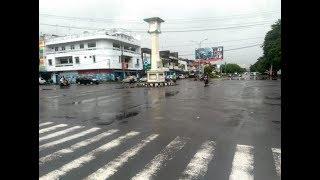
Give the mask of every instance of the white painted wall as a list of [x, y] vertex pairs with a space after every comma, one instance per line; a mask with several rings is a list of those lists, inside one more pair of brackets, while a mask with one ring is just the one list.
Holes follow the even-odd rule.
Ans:
[[[78, 70], [101, 69], [121, 69], [122, 67], [119, 61], [119, 57], [122, 51], [113, 49], [113, 40], [109, 39], [99, 39], [97, 40], [91, 40], [72, 42], [61, 44], [53, 44], [46, 46], [49, 48], [58, 46], [60, 51], [61, 46], [65, 46], [66, 51], [59, 53], [47, 54], [46, 62], [45, 63], [47, 71], [53, 72], [56, 71], [71, 71]], [[143, 70], [143, 65], [140, 53], [141, 51], [140, 45], [136, 52], [137, 53], [127, 52], [123, 52], [123, 55], [130, 56], [131, 58], [131, 62], [129, 66], [128, 70]], [[63, 57], [66, 56], [73, 56], [73, 66], [56, 67], [55, 59], [58, 57]], [[96, 46], [95, 50], [88, 50], [87, 43], [89, 42], [96, 42]], [[76, 64], [75, 57], [79, 57], [80, 63]], [[84, 42], [84, 49], [80, 49], [80, 44]], [[71, 45], [75, 45], [75, 50], [70, 50]], [[49, 66], [49, 59], [53, 60], [52, 61], [52, 66]], [[96, 63], [93, 62], [93, 55], [95, 55]], [[136, 64], [138, 58], [139, 64], [140, 65], [136, 66]]]
[[187, 64], [189, 64], [185, 61], [178, 60], [179, 65], [182, 64], [184, 65], [184, 69], [181, 70], [186, 71], [189, 70], [187, 68]]

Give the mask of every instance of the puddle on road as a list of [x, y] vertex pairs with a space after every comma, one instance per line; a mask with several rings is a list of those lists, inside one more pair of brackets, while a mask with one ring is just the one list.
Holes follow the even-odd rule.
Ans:
[[120, 124], [127, 124], [128, 123], [127, 119], [126, 121], [121, 121]]
[[281, 96], [265, 96], [265, 99], [280, 100], [281, 100]]
[[165, 97], [170, 97], [175, 95], [179, 93], [179, 91], [172, 91], [170, 92], [165, 92]]
[[66, 115], [64, 116], [52, 116], [52, 118], [60, 118], [71, 119], [75, 119], [76, 117]]
[[139, 114], [139, 112], [138, 111], [135, 111], [131, 112], [124, 112], [120, 114], [116, 115], [115, 119], [117, 120], [121, 120], [131, 117], [133, 117]]
[[98, 125], [109, 125], [115, 122], [115, 120], [119, 121], [119, 124], [127, 124], [128, 122], [128, 120], [123, 120], [131, 117], [133, 117], [139, 114], [139, 112], [137, 111], [134, 111], [130, 112], [124, 112], [119, 114], [114, 117], [104, 118], [103, 119], [100, 117], [95, 117], [90, 120], [96, 121], [94, 122]]
[[276, 106], [281, 106], [281, 104], [280, 103], [276, 103], [264, 102], [264, 104], [266, 104]]
[[98, 125], [108, 125], [112, 124], [115, 120], [103, 121], [98, 121], [101, 120], [99, 117], [95, 117], [95, 118], [92, 119], [95, 120], [99, 120], [95, 123]]
[[158, 116], [156, 117], [154, 117], [154, 119], [159, 120], [166, 119], [164, 117]]

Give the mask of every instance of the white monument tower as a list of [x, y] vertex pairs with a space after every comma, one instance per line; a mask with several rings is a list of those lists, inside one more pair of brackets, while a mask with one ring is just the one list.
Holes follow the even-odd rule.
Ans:
[[165, 76], [161, 59], [160, 60], [159, 49], [159, 34], [161, 33], [160, 28], [160, 24], [165, 21], [158, 17], [154, 17], [150, 18], [144, 19], [144, 21], [149, 23], [149, 30], [148, 32], [151, 36], [151, 44], [152, 42], [151, 49], [151, 68], [147, 73], [147, 81], [153, 83], [158, 83], [165, 82]]

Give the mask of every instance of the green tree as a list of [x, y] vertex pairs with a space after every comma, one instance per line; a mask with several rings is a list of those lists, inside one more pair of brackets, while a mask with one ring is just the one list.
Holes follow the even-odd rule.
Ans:
[[214, 70], [214, 67], [212, 65], [208, 65], [204, 67], [204, 74], [209, 75], [211, 75], [213, 70]]
[[228, 64], [224, 65], [224, 64], [219, 67], [221, 68], [223, 73], [233, 73], [238, 72], [236, 73], [241, 73], [245, 72], [245, 69], [240, 67], [239, 65], [230, 63], [231, 64]]
[[250, 71], [256, 71], [262, 73], [264, 73], [267, 69], [268, 71], [272, 64], [274, 71], [278, 71], [281, 67], [281, 20], [278, 20], [276, 23], [271, 26], [272, 29], [266, 34], [263, 45], [262, 44], [263, 52], [263, 56], [258, 58], [256, 63], [250, 66]]

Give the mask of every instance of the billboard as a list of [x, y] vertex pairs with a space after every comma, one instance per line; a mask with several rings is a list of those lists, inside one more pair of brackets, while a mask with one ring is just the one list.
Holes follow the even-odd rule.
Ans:
[[151, 55], [147, 53], [143, 53], [143, 57], [142, 55], [143, 59], [143, 68], [144, 70], [148, 70], [151, 69]]
[[219, 47], [214, 47], [208, 48], [210, 47], [203, 48], [199, 48], [195, 50], [195, 59], [211, 61], [223, 60], [223, 46], [217, 46]]

